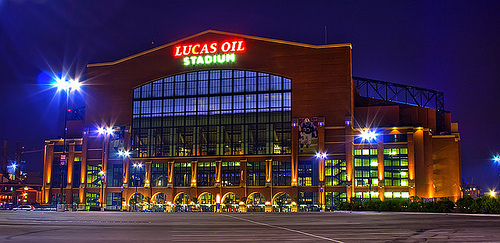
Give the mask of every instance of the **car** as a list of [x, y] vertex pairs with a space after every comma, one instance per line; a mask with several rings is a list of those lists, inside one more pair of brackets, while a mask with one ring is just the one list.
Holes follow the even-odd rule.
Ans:
[[35, 211], [35, 208], [31, 205], [20, 205], [17, 207], [13, 208], [13, 211]]

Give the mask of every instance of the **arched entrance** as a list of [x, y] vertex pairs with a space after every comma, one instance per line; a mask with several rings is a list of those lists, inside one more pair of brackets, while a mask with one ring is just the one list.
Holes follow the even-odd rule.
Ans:
[[215, 199], [213, 195], [213, 194], [206, 192], [200, 195], [198, 199], [198, 203], [200, 207], [200, 210], [204, 212], [213, 212], [214, 210]]
[[129, 205], [129, 211], [140, 211], [143, 209], [144, 203], [144, 195], [143, 195], [140, 193], [134, 193], [130, 198], [128, 203]]
[[166, 195], [163, 193], [156, 193], [152, 198], [151, 207], [152, 205], [151, 210], [155, 212], [161, 212], [165, 211], [166, 201]]
[[222, 207], [222, 211], [229, 212], [234, 212], [238, 210], [238, 206], [240, 201], [240, 199], [238, 195], [232, 192], [228, 192], [223, 196], [221, 201]]
[[263, 194], [258, 192], [254, 192], [247, 197], [246, 203], [248, 206], [249, 211], [254, 212], [259, 212], [264, 211], [265, 204], [266, 200], [264, 195]]
[[289, 211], [291, 204], [292, 200], [289, 194], [284, 192], [280, 192], [274, 195], [272, 202], [274, 210], [281, 212], [285, 211], [285, 212]]
[[179, 192], [174, 198], [175, 210], [175, 212], [182, 212], [189, 211], [189, 205], [192, 201], [190, 196], [189, 195], [189, 194], [183, 192]]

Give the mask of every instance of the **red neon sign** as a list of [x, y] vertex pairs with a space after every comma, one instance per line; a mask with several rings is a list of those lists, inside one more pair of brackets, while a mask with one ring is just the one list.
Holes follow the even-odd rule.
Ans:
[[218, 52], [227, 53], [240, 53], [246, 50], [245, 46], [245, 42], [242, 40], [236, 40], [234, 41], [213, 42], [205, 43], [199, 43], [182, 45], [178, 45], [174, 47], [174, 56], [179, 57], [195, 55], [199, 55], [214, 54]]

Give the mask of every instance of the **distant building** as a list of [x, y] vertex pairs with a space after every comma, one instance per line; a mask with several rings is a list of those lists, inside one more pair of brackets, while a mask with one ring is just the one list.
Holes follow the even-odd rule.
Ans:
[[[64, 188], [63, 202], [98, 207], [101, 203], [109, 209], [130, 208], [149, 203], [158, 208], [171, 208], [174, 204], [178, 210], [192, 203], [201, 205], [202, 210], [213, 210], [216, 206], [224, 210], [235, 210], [241, 204], [250, 210], [262, 210], [267, 205], [333, 209], [343, 201], [413, 197], [430, 198], [446, 197], [455, 200], [461, 197], [461, 172], [460, 139], [457, 123], [452, 123], [450, 113], [445, 110], [443, 93], [427, 89], [361, 78], [352, 77], [351, 44], [311, 45], [216, 31], [207, 31], [116, 61], [88, 65], [85, 90], [87, 99], [85, 121], [72, 121], [68, 141], [67, 165], [60, 166], [63, 144], [61, 139], [46, 140], [42, 203], [55, 203], [59, 201], [61, 183]], [[104, 127], [112, 127], [113, 131], [97, 131]]]

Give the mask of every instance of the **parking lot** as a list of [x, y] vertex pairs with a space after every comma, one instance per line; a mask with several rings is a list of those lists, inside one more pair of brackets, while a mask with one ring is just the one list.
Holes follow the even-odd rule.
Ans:
[[493, 215], [468, 215], [420, 213], [336, 212], [314, 213], [141, 213], [119, 212], [56, 212], [44, 211], [24, 212], [0, 211], [0, 242], [146, 242], [150, 241], [163, 242], [293, 242], [421, 242], [425, 241], [436, 242], [500, 242], [500, 217]]

